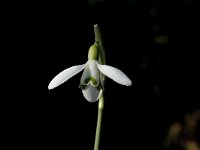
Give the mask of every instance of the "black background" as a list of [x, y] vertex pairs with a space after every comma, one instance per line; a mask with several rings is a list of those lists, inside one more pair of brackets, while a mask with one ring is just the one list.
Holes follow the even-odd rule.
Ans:
[[147, 0], [142, 1], [138, 0], [132, 1], [116, 1], [106, 0], [90, 4], [86, 1], [70, 3], [48, 2], [43, 5], [42, 9], [36, 8], [21, 10], [16, 10], [11, 13], [9, 20], [10, 41], [12, 41], [8, 46], [17, 49], [12, 54], [15, 58], [15, 77], [19, 86], [15, 87], [15, 94], [9, 95], [17, 97], [16, 100], [9, 100], [5, 114], [8, 115], [6, 123], [8, 133], [5, 138], [15, 141], [12, 146], [24, 148], [28, 149], [33, 147], [37, 147], [59, 149], [63, 148], [68, 149], [93, 149], [96, 125], [98, 103], [90, 103], [85, 100], [79, 88], [81, 73], [75, 76], [65, 83], [53, 90], [48, 91], [47, 87], [52, 78], [61, 71], [74, 65], [84, 64], [87, 60], [87, 55], [89, 47], [93, 44], [94, 38], [93, 25], [98, 24], [102, 33], [106, 54], [106, 63], [121, 70], [129, 76], [133, 83], [131, 87], [122, 86], [107, 78], [106, 80], [105, 103], [102, 126], [100, 149], [108, 150], [115, 149], [136, 149], [139, 145], [139, 149], [161, 149], [162, 142], [169, 124], [177, 120], [181, 120], [183, 114], [199, 108], [197, 95], [198, 57], [196, 54], [198, 38], [196, 38], [198, 28], [197, 21], [197, 10], [194, 1], [190, 0], [171, 1]]
[[0, 3], [0, 8], [8, 8], [8, 1], [6, 0], [2, 0]]

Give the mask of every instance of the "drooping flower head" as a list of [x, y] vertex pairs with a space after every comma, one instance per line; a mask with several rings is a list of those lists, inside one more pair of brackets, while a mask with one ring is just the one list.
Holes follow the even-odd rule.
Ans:
[[85, 64], [71, 67], [66, 69], [53, 78], [48, 87], [48, 89], [52, 89], [60, 85], [69, 79], [83, 70], [84, 70], [81, 78], [80, 85], [83, 94], [86, 99], [90, 102], [94, 102], [98, 100], [101, 95], [104, 88], [104, 84], [103, 79], [104, 81], [104, 75], [110, 78], [116, 82], [123, 85], [130, 86], [132, 83], [130, 79], [121, 71], [118, 69], [111, 66], [105, 65], [102, 56], [98, 43], [95, 42], [89, 49], [88, 56], [88, 60]]

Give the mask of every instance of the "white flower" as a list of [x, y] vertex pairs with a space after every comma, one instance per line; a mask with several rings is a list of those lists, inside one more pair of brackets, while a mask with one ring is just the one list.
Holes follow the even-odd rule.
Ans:
[[98, 100], [101, 95], [103, 88], [103, 82], [101, 77], [101, 73], [118, 83], [124, 85], [129, 86], [133, 83], [131, 81], [123, 72], [116, 68], [106, 65], [102, 65], [97, 62], [98, 56], [98, 50], [94, 45], [90, 47], [90, 48], [88, 56], [89, 59], [85, 64], [71, 67], [66, 69], [53, 78], [48, 87], [48, 89], [52, 89], [60, 85], [69, 79], [83, 70], [84, 70], [81, 78], [80, 85], [83, 94], [86, 99], [90, 102], [94, 102]]

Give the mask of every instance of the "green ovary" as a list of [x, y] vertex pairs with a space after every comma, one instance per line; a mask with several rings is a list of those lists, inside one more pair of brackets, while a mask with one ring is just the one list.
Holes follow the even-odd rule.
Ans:
[[89, 60], [98, 60], [99, 56], [99, 51], [98, 46], [96, 46], [95, 44], [93, 45], [89, 48], [88, 57]]

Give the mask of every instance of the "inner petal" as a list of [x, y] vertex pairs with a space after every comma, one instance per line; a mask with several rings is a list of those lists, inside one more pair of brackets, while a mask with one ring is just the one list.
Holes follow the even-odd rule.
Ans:
[[95, 87], [99, 85], [99, 73], [97, 65], [95, 60], [88, 60], [88, 63], [87, 61], [86, 66], [82, 75], [81, 80], [81, 84], [87, 85], [87, 84], [91, 83], [93, 87], [94, 85]]

